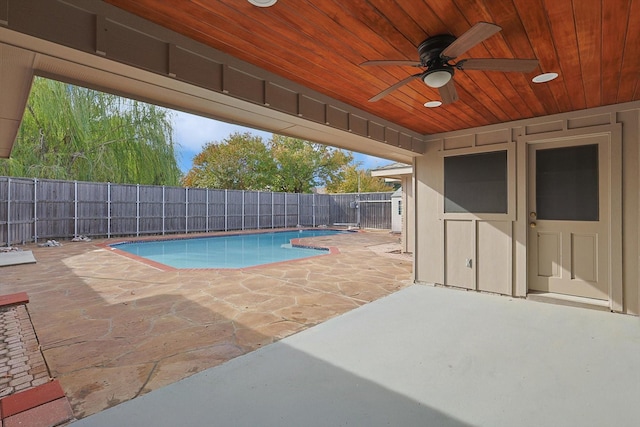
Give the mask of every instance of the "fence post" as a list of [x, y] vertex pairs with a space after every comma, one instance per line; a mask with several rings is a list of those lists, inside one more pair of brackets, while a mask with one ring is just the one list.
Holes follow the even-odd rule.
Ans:
[[274, 194], [275, 194], [272, 190], [271, 195], [271, 228], [273, 229], [275, 225], [275, 220], [274, 222], [275, 215], [275, 211]]
[[260, 229], [260, 191], [258, 191], [258, 195], [257, 210], [257, 229]]
[[189, 188], [187, 188], [189, 187], [185, 188], [185, 234], [188, 234], [188, 229], [189, 209]]
[[107, 184], [107, 237], [111, 239], [111, 184], [109, 181]]
[[296, 226], [300, 226], [301, 225], [300, 220], [300, 213], [301, 209], [300, 200], [300, 193], [297, 193], [297, 222]]
[[33, 234], [34, 242], [37, 243], [38, 239], [38, 234], [37, 205], [37, 178], [33, 179], [34, 184], [33, 197], [34, 207], [33, 211], [34, 223], [34, 230]]
[[226, 188], [224, 191], [224, 217], [225, 231], [228, 231], [228, 191]]
[[206, 218], [205, 232], [208, 233], [209, 231], [209, 189], [207, 188], [205, 189], [206, 193], [206, 199], [205, 204], [206, 202], [206, 207], [205, 220]]
[[136, 183], [136, 236], [139, 236], [139, 221], [140, 217], [139, 213], [140, 201], [140, 185]]
[[7, 247], [11, 246], [11, 190], [11, 179], [9, 176], [7, 179], [7, 222], [6, 220], [7, 226], [7, 241], [6, 243]]
[[360, 200], [360, 193], [358, 193], [356, 197], [356, 205], [357, 225], [358, 229], [362, 228], [361, 227], [361, 219]]
[[165, 235], [165, 219], [166, 215], [165, 206], [166, 202], [165, 201], [165, 187], [163, 184], [162, 189], [162, 235]]
[[312, 225], [314, 229], [316, 226], [316, 195], [314, 192], [312, 195]]
[[78, 237], [78, 182], [74, 180], [74, 237]]
[[241, 229], [244, 230], [245, 228], [245, 190], [242, 190], [242, 218]]

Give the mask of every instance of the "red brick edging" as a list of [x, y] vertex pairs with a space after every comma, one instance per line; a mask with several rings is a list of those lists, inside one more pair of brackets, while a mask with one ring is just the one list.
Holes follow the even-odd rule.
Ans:
[[3, 427], [33, 426], [33, 427], [58, 425], [73, 420], [73, 413], [70, 405], [58, 381], [54, 380], [50, 382], [0, 399], [0, 413]]
[[0, 295], [0, 307], [8, 306], [12, 305], [25, 304], [29, 302], [28, 296], [26, 292], [21, 292], [19, 293], [10, 294], [4, 295]]
[[0, 399], [0, 410], [1, 418], [4, 419], [22, 412], [32, 409], [36, 407], [53, 401], [65, 397], [64, 392], [57, 379], [27, 390], [17, 393], [8, 396]]
[[[11, 361], [19, 362], [26, 366], [14, 366], [23, 376], [15, 380], [20, 382], [20, 387], [35, 385], [31, 387], [0, 398], [0, 424], [4, 427], [30, 426], [34, 427], [58, 425], [73, 419], [73, 412], [60, 384], [57, 380], [48, 381], [48, 372], [39, 372], [34, 381], [20, 381], [24, 379], [33, 379], [35, 375], [26, 375], [36, 368], [29, 368], [29, 355], [35, 351], [40, 352], [35, 346], [37, 342], [31, 324], [26, 311], [26, 304], [30, 301], [25, 291], [18, 293], [0, 296], [0, 307], [4, 310], [18, 310], [18, 319], [11, 322], [18, 322], [18, 326], [12, 326], [13, 329], [18, 328], [18, 332], [14, 332], [9, 338], [9, 345], [16, 346], [18, 354], [12, 360], [10, 348], [3, 350], [9, 361], [9, 365], [4, 367], [6, 374], [10, 373]], [[28, 322], [29, 326], [28, 331], [20, 330], [19, 322]], [[24, 339], [31, 339], [31, 344], [23, 344]], [[43, 359], [41, 368], [46, 369]], [[14, 391], [13, 387], [9, 387], [9, 392]], [[45, 377], [39, 378], [39, 374]]]

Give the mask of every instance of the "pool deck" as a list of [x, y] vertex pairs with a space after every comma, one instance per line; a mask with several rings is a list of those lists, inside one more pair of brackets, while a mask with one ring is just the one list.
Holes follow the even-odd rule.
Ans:
[[338, 253], [289, 262], [244, 269], [163, 270], [116, 253], [103, 245], [124, 239], [96, 240], [89, 242], [64, 242], [62, 247], [41, 247], [27, 245], [37, 260], [36, 264], [3, 267], [0, 276], [1, 294], [26, 292], [29, 298], [28, 312], [51, 377], [57, 379], [68, 398], [76, 418], [82, 418], [155, 390], [306, 329], [409, 286], [411, 282], [412, 261], [409, 255], [390, 253], [399, 248], [399, 237], [386, 232], [367, 231], [358, 233], [310, 238], [309, 244], [338, 249]]

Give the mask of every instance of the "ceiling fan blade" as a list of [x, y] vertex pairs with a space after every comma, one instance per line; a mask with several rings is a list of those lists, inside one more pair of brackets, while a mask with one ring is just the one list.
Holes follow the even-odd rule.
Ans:
[[386, 89], [370, 99], [369, 98], [369, 102], [375, 102], [386, 96], [393, 91], [409, 83], [413, 80], [422, 76], [422, 72], [408, 77], [400, 81]]
[[443, 104], [451, 104], [459, 99], [458, 95], [453, 79], [451, 79], [447, 84], [439, 88], [439, 91]]
[[498, 32], [502, 29], [500, 26], [490, 23], [480, 21], [459, 37], [446, 48], [442, 52], [440, 55], [441, 58], [450, 59], [456, 58], [470, 49]]
[[417, 61], [403, 60], [373, 60], [371, 61], [367, 61], [360, 64], [362, 66], [374, 66], [395, 65], [402, 65], [419, 67], [423, 64]]
[[539, 61], [535, 59], [520, 59], [498, 58], [471, 58], [458, 62], [455, 67], [462, 70], [485, 70], [489, 71], [516, 72], [529, 72], [534, 70], [538, 66]]

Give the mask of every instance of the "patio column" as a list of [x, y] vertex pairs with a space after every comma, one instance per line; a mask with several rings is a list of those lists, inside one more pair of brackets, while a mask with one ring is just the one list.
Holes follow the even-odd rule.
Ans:
[[35, 59], [35, 54], [12, 46], [1, 44], [0, 49], [0, 91], [2, 95], [0, 101], [0, 158], [9, 158], [14, 143], [16, 139], [31, 87], [33, 76], [33, 63]]

